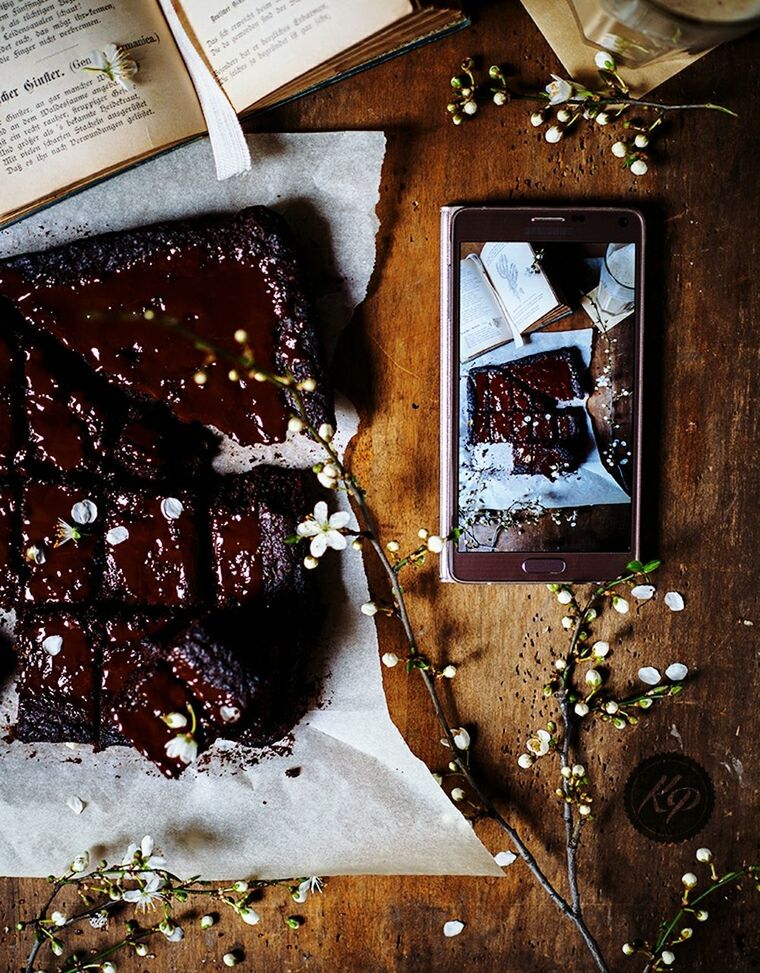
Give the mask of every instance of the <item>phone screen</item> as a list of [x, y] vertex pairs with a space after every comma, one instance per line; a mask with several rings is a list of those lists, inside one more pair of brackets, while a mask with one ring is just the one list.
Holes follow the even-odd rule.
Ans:
[[607, 242], [501, 240], [460, 243], [453, 262], [458, 272], [456, 315], [458, 382], [457, 515], [459, 552], [623, 552], [631, 550], [635, 456], [636, 321], [638, 258], [636, 242]]

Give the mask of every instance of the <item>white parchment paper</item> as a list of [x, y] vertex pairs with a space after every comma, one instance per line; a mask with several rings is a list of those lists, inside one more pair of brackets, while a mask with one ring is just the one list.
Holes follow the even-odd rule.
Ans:
[[[252, 766], [238, 759], [234, 744], [217, 744], [206, 768], [190, 767], [179, 781], [167, 781], [134, 752], [122, 747], [95, 754], [91, 748], [0, 741], [0, 874], [37, 876], [60, 871], [75, 854], [89, 848], [95, 858], [115, 856], [147, 832], [156, 838], [175, 872], [211, 878], [280, 877], [315, 874], [502, 874], [490, 855], [420, 761], [412, 755], [390, 719], [383, 691], [374, 622], [359, 613], [358, 606], [369, 597], [360, 555], [350, 552], [322, 567], [329, 590], [328, 611], [316, 663], [325, 675], [320, 703], [297, 726], [290, 746]], [[79, 194], [0, 233], [0, 255], [43, 249], [85, 235], [210, 212], [233, 211], [251, 204], [268, 204], [282, 213], [296, 230], [313, 272], [319, 309], [330, 348], [365, 292], [375, 263], [376, 205], [386, 140], [381, 132], [251, 136], [253, 172], [221, 184], [216, 181], [208, 142], [196, 142]], [[230, 450], [222, 465], [237, 469], [262, 461], [301, 466], [309, 458], [298, 442], [290, 441], [278, 449]], [[356, 430], [356, 415], [348, 402], [338, 401], [338, 437], [343, 447]], [[12, 686], [0, 698], [0, 724], [13, 722], [16, 702]], [[76, 796], [86, 805], [78, 816], [66, 804]]]

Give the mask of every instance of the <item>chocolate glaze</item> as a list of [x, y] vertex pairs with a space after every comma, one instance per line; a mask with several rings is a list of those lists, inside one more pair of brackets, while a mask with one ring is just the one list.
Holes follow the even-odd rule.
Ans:
[[[83, 602], [92, 598], [99, 567], [96, 538], [101, 529], [103, 506], [96, 493], [78, 488], [39, 482], [26, 482], [23, 491], [21, 550], [23, 557], [33, 544], [44, 554], [43, 563], [27, 560], [28, 578], [24, 597], [27, 602]], [[89, 498], [96, 503], [99, 513], [98, 521], [86, 527], [76, 524], [72, 517], [72, 505]], [[56, 529], [59, 518], [86, 533], [78, 542], [71, 540], [56, 547]]]
[[119, 732], [144, 756], [156, 765], [165, 776], [175, 778], [181, 774], [187, 765], [177, 758], [169, 757], [166, 752], [166, 746], [172, 738], [184, 731], [169, 728], [161, 717], [175, 712], [184, 715], [189, 721], [189, 707], [196, 708], [197, 704], [182, 683], [173, 676], [169, 670], [160, 664], [146, 672], [139, 672], [133, 680], [129, 682], [116, 702], [113, 717]]
[[33, 458], [62, 472], [81, 470], [93, 471], [98, 468], [104, 445], [105, 411], [94, 399], [88, 390], [71, 381], [48, 353], [33, 348], [26, 352], [24, 369], [26, 381], [26, 409], [29, 451]]
[[[146, 637], [139, 641], [130, 641], [121, 639], [117, 642], [106, 642], [103, 647], [102, 656], [102, 674], [100, 690], [101, 718], [99, 732], [99, 746], [103, 748], [116, 745], [130, 745], [129, 741], [120, 730], [118, 725], [115, 702], [127, 683], [140, 671], [150, 672], [160, 660], [163, 654], [157, 643]], [[139, 626], [148, 630], [150, 625]], [[134, 632], [135, 638], [139, 634]]]
[[547, 352], [539, 353], [510, 363], [510, 369], [514, 377], [532, 392], [548, 395], [557, 400], [564, 401], [576, 399], [582, 396], [586, 390], [583, 376], [585, 369], [579, 350], [575, 348], [566, 348]]
[[[53, 335], [121, 387], [169, 404], [181, 420], [196, 420], [215, 427], [245, 443], [281, 441], [285, 435], [288, 414], [283, 396], [269, 385], [247, 379], [237, 384], [228, 379], [231, 362], [220, 360], [207, 365], [207, 384], [197, 385], [192, 376], [204, 362], [204, 352], [160, 322], [174, 322], [228, 353], [239, 357], [240, 349], [232, 337], [237, 329], [246, 330], [257, 367], [291, 372], [299, 378], [314, 377], [320, 382], [320, 390], [305, 397], [313, 422], [331, 421], [332, 414], [313, 316], [302, 290], [298, 265], [283, 222], [268, 210], [256, 207], [232, 217], [163, 225], [95, 238], [40, 254], [0, 262], [0, 293], [10, 299], [30, 326]], [[145, 311], [155, 313], [153, 320], [145, 320]]]
[[18, 586], [18, 573], [16, 569], [17, 561], [15, 521], [15, 498], [9, 485], [0, 483], [0, 598], [2, 602], [10, 606], [17, 596]]
[[[23, 741], [65, 741], [91, 743], [96, 741], [97, 707], [97, 651], [90, 623], [67, 612], [49, 614], [24, 623], [18, 639], [21, 661], [21, 675], [19, 681], [19, 705], [16, 736]], [[59, 653], [52, 655], [42, 645], [49, 636], [61, 638]]]
[[[169, 606], [189, 604], [196, 600], [198, 593], [197, 575], [198, 537], [194, 504], [186, 492], [177, 497], [184, 509], [178, 519], [169, 519], [162, 513], [161, 504], [168, 497], [155, 494], [120, 491], [109, 497], [104, 529], [106, 536], [103, 587], [105, 596], [126, 603]], [[122, 543], [114, 544], [108, 542], [108, 532], [124, 527], [130, 534]]]

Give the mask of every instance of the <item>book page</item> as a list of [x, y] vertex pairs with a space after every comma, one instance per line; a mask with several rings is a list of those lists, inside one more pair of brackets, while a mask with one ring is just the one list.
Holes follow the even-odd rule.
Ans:
[[525, 242], [490, 242], [485, 244], [481, 253], [481, 260], [507, 313], [521, 333], [557, 307], [557, 296], [549, 283], [532, 246]]
[[503, 316], [495, 298], [492, 289], [484, 275], [480, 260], [475, 254], [471, 254], [460, 261], [459, 298], [460, 359], [466, 361], [511, 339], [513, 335], [509, 324]]
[[236, 111], [241, 112], [280, 87], [388, 26], [414, 9], [409, 0], [273, 0], [175, 0], [175, 5], [184, 17]]
[[[206, 130], [194, 89], [157, 3], [152, 0], [114, 0], [95, 4], [84, 0], [0, 0], [0, 218], [83, 182], [90, 177]], [[128, 91], [100, 75], [82, 70], [95, 50], [102, 50], [111, 43], [126, 47], [139, 68]]]

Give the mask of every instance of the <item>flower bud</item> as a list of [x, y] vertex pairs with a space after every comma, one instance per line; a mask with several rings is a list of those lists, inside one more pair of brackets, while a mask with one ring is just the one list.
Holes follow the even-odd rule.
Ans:
[[540, 112], [536, 112], [530, 115], [530, 122], [533, 127], [539, 127], [544, 121], [544, 115]]
[[639, 176], [645, 175], [647, 173], [648, 169], [647, 163], [642, 159], [637, 159], [630, 165], [630, 170], [634, 175]]
[[597, 124], [602, 125], [606, 125], [610, 122], [609, 115], [605, 112], [602, 111], [597, 114], [595, 119]]
[[306, 569], [311, 570], [315, 569], [319, 563], [318, 559], [312, 556], [313, 555], [309, 555], [304, 558], [304, 565]]
[[595, 658], [603, 659], [609, 654], [610, 647], [608, 642], [599, 640], [592, 645], [592, 653]]
[[578, 808], [578, 813], [583, 817], [588, 817], [591, 813], [591, 808], [585, 804], [581, 804]]
[[664, 964], [669, 966], [674, 963], [676, 958], [674, 953], [669, 950], [664, 950], [661, 954], [661, 959]]
[[319, 426], [318, 433], [319, 437], [329, 442], [334, 438], [335, 431], [332, 425], [328, 423], [324, 423]]
[[619, 710], [619, 706], [617, 702], [613, 700], [608, 700], [604, 705], [604, 709], [607, 714], [612, 715], [616, 714]]
[[694, 873], [688, 872], [683, 875], [681, 880], [684, 887], [689, 890], [693, 889], [698, 883], [697, 877]]
[[584, 701], [578, 701], [574, 707], [574, 711], [577, 716], [584, 717], [589, 714], [589, 707]]
[[571, 591], [565, 588], [561, 588], [557, 593], [557, 600], [559, 604], [566, 605], [572, 603], [573, 597]]
[[67, 921], [67, 916], [59, 911], [55, 911], [51, 914], [50, 918], [54, 925], [60, 927], [65, 925]]
[[149, 951], [147, 944], [143, 943], [138, 943], [134, 946], [136, 955], [143, 957], [147, 956]]
[[696, 853], [696, 860], [701, 863], [710, 863], [713, 859], [713, 854], [709, 848], [704, 847], [698, 849]]
[[534, 763], [534, 759], [531, 754], [526, 753], [522, 753], [518, 758], [517, 762], [519, 767], [523, 769], [528, 769], [532, 767]]
[[210, 914], [204, 914], [200, 919], [200, 925], [201, 929], [206, 929], [210, 928], [214, 926], [216, 921], [214, 916]]
[[708, 910], [701, 909], [696, 911], [695, 917], [698, 921], [703, 922], [707, 920], [709, 916]]
[[585, 675], [585, 681], [590, 687], [595, 689], [602, 685], [602, 677], [598, 670], [594, 669], [589, 669]]
[[572, 767], [572, 775], [575, 777], [581, 778], [585, 776], [585, 766], [577, 764]]
[[441, 536], [433, 534], [428, 537], [426, 543], [427, 548], [430, 552], [438, 554], [441, 553], [444, 547], [444, 541]]
[[117, 969], [116, 965], [110, 961], [105, 961], [100, 967], [101, 973], [116, 973]]
[[298, 433], [302, 432], [305, 427], [303, 420], [297, 416], [291, 416], [288, 422], [288, 430], [293, 433]]
[[260, 917], [258, 913], [253, 909], [249, 907], [243, 907], [238, 911], [241, 918], [246, 924], [255, 925], [259, 923]]
[[504, 105], [507, 101], [507, 97], [506, 92], [502, 91], [496, 91], [493, 95], [493, 102], [498, 106]]
[[565, 108], [562, 108], [557, 111], [557, 120], [563, 123], [565, 123], [569, 121], [571, 117], [571, 113]]
[[465, 798], [465, 793], [462, 788], [456, 787], [451, 792], [451, 799], [455, 802], [462, 802]]
[[225, 953], [222, 958], [225, 965], [229, 967], [233, 967], [237, 965], [239, 961], [237, 956], [233, 953]]
[[635, 136], [634, 143], [637, 148], [646, 148], [649, 144], [649, 138], [645, 133], [640, 133]]
[[477, 104], [474, 100], [470, 99], [465, 102], [462, 107], [462, 111], [466, 114], [472, 116], [477, 112]]
[[446, 678], [452, 679], [456, 676], [457, 672], [456, 666], [450, 664], [445, 667], [442, 671], [441, 675]]
[[544, 134], [544, 138], [548, 143], [553, 144], [557, 143], [562, 139], [564, 134], [560, 127], [553, 125], [548, 128]]
[[245, 344], [248, 340], [248, 336], [247, 332], [243, 329], [239, 329], [234, 332], [234, 339], [236, 343], [241, 344]]
[[367, 616], [371, 617], [378, 613], [378, 606], [374, 602], [370, 601], [362, 604], [360, 608], [361, 613]]
[[317, 389], [317, 384], [316, 380], [312, 377], [307, 377], [300, 382], [298, 386], [301, 390], [309, 392], [313, 392]]
[[452, 731], [454, 743], [457, 748], [461, 750], [466, 750], [470, 747], [471, 739], [467, 729], [460, 727], [457, 729]]
[[387, 543], [386, 547], [390, 553], [397, 553], [400, 549], [400, 545], [398, 541], [392, 540]]
[[385, 666], [389, 668], [395, 667], [399, 661], [399, 657], [395, 653], [391, 652], [385, 652], [382, 657], [382, 661]]
[[622, 947], [622, 951], [626, 956], [630, 956], [634, 955], [636, 951], [634, 947], [631, 943], [625, 942]]
[[164, 717], [163, 716], [163, 721], [170, 729], [181, 729], [187, 726], [187, 718], [184, 714], [177, 712], [171, 712]]
[[595, 56], [595, 64], [600, 70], [615, 71], [616, 69], [616, 63], [613, 57], [607, 51], [599, 50]]

